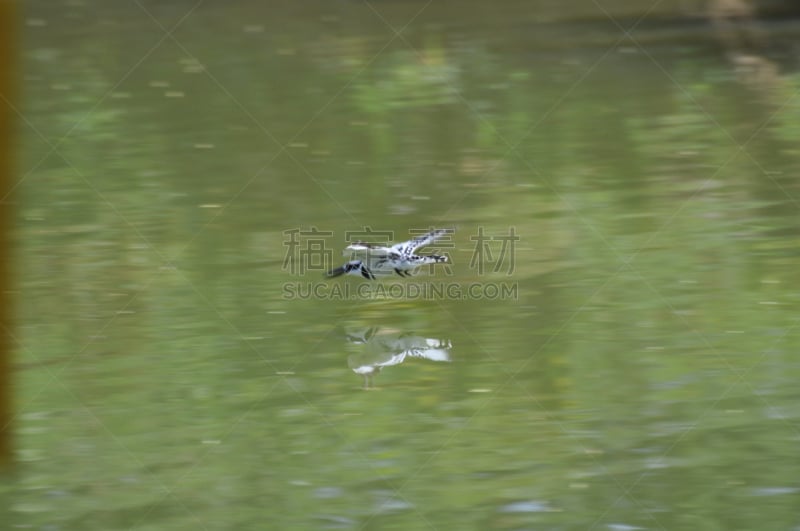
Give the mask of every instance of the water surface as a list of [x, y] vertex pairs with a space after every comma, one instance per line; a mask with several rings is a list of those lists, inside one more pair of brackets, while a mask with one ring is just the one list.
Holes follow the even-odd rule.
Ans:
[[[796, 23], [764, 23], [757, 44], [730, 39], [705, 20], [656, 11], [642, 15], [512, 2], [497, 10], [469, 4], [463, 11], [422, 2], [329, 3], [274, 7], [183, 3], [31, 3], [25, 15], [21, 180], [14, 193], [18, 219], [17, 440], [19, 471], [2, 495], [7, 521], [22, 529], [793, 529], [798, 522], [798, 358], [800, 305], [798, 235], [798, 76], [788, 52], [798, 36]], [[410, 279], [384, 278], [382, 293], [355, 277], [323, 280], [322, 271], [338, 262], [349, 232], [385, 231], [399, 241], [430, 227], [453, 227], [453, 239], [439, 244], [454, 264]], [[446, 290], [430, 297], [410, 292], [432, 286]], [[503, 254], [502, 238], [519, 237]]]

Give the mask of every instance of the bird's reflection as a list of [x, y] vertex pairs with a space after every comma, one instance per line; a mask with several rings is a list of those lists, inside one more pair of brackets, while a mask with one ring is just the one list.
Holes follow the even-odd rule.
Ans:
[[354, 344], [361, 345], [361, 351], [348, 357], [348, 365], [355, 373], [363, 376], [365, 390], [372, 387], [374, 375], [380, 372], [383, 368], [395, 365], [399, 365], [410, 358], [423, 358], [431, 361], [442, 362], [451, 362], [450, 351], [452, 344], [449, 340], [425, 337], [403, 333], [392, 329], [382, 329], [378, 327], [345, 330], [345, 335], [348, 341]]

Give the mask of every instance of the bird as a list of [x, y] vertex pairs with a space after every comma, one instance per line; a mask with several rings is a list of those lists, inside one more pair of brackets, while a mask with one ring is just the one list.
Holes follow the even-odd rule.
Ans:
[[415, 254], [417, 249], [427, 246], [446, 235], [454, 233], [453, 229], [436, 229], [404, 242], [388, 246], [373, 244], [359, 241], [353, 243], [346, 247], [344, 254], [361, 255], [361, 259], [355, 259], [327, 272], [326, 277], [331, 278], [343, 275], [351, 275], [360, 276], [369, 280], [376, 280], [376, 274], [389, 274], [393, 272], [402, 277], [409, 277], [414, 270], [427, 264], [448, 263], [450, 259], [445, 255], [427, 255], [423, 256]]

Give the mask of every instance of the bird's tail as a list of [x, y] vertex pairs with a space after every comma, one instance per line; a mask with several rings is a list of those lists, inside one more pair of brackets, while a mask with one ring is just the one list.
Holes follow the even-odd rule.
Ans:
[[448, 256], [444, 255], [428, 255], [423, 257], [424, 264], [443, 263], [448, 263], [449, 261]]

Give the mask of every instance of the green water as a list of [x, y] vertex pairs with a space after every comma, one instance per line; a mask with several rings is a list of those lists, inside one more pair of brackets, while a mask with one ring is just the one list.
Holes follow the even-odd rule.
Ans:
[[[588, 3], [571, 13], [556, 5], [507, 2], [502, 8], [417, 2], [342, 2], [280, 5], [86, 2], [30, 2], [24, 16], [20, 181], [12, 196], [17, 217], [16, 473], [3, 484], [0, 510], [8, 529], [76, 530], [267, 529], [796, 529], [800, 524], [800, 391], [800, 231], [800, 96], [800, 77], [786, 55], [800, 28], [792, 21], [763, 25], [757, 50], [738, 50], [701, 20], [646, 17], [626, 36], [639, 17], [625, 15], [618, 26]], [[430, 227], [454, 227], [453, 238], [423, 252], [448, 252], [453, 264], [407, 279], [321, 278], [324, 268], [339, 264], [348, 233], [369, 228], [401, 240]], [[511, 231], [520, 239], [501, 249]]]

